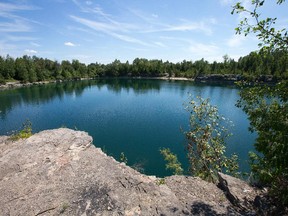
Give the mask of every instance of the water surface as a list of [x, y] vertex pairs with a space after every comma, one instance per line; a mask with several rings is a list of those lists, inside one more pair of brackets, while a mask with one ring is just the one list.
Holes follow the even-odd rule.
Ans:
[[221, 113], [235, 123], [231, 131], [234, 135], [228, 140], [229, 144], [227, 154], [234, 152], [239, 155], [241, 170], [248, 171], [247, 154], [252, 147], [255, 136], [248, 132], [249, 123], [246, 114], [234, 105], [239, 98], [237, 88], [228, 86], [197, 85], [188, 81], [181, 81], [109, 79], [47, 84], [42, 86], [36, 86], [0, 91], [0, 134], [5, 135], [14, 130], [21, 128], [21, 124], [28, 118], [33, 124], [33, 132], [49, 129], [64, 127], [87, 131], [93, 138], [95, 146], [102, 148], [106, 153], [118, 159], [123, 151], [128, 159], [128, 165], [138, 167], [147, 174], [161, 176], [172, 174], [165, 170], [165, 163], [159, 152], [159, 148], [168, 147], [177, 154], [181, 162], [187, 166], [185, 154], [185, 139], [181, 129], [188, 129], [189, 121], [189, 114], [184, 110], [183, 103], [187, 102], [189, 93], [194, 97], [198, 95], [211, 98], [211, 103], [217, 105]]

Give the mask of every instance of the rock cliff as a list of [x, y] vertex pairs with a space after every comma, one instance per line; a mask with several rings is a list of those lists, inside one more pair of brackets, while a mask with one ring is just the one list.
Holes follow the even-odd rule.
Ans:
[[178, 176], [173, 176], [162, 179], [142, 174], [104, 154], [101, 150], [93, 145], [91, 136], [84, 132], [62, 128], [60, 129], [43, 131], [27, 139], [13, 142], [4, 136], [0, 137], [0, 209], [1, 215], [104, 215], [215, 215], [255, 215], [249, 206], [253, 201], [258, 192], [242, 181], [221, 174], [222, 188], [194, 177]]

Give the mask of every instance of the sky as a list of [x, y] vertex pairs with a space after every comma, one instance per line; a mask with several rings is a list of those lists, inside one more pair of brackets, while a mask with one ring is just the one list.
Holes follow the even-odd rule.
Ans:
[[[255, 35], [244, 36], [235, 34], [235, 28], [244, 16], [237, 14], [231, 15], [232, 6], [237, 0], [122, 0], [0, 0], [0, 56], [10, 55], [15, 58], [25, 55], [35, 56], [60, 61], [77, 59], [81, 62], [88, 64], [97, 62], [107, 64], [117, 59], [123, 62], [129, 61], [131, 63], [135, 58], [160, 59], [176, 63], [184, 60], [195, 61], [203, 58], [210, 62], [223, 60], [223, 56], [227, 54], [231, 58], [238, 60], [238, 58], [258, 49], [258, 41]], [[277, 16], [279, 27], [286, 27], [288, 19], [288, 4], [284, 3], [280, 6], [275, 4], [276, 0], [266, 0], [265, 6], [261, 12], [261, 16]], [[249, 8], [250, 0], [241, 0]]]

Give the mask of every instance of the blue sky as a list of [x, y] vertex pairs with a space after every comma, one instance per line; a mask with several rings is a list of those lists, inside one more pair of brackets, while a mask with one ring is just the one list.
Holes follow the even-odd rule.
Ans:
[[[134, 0], [0, 0], [0, 55], [4, 57], [8, 54], [13, 57], [25, 55], [34, 55], [59, 61], [77, 59], [85, 63], [99, 62], [104, 63], [109, 63], [116, 59], [132, 62], [135, 58], [160, 59], [164, 61], [179, 62], [186, 60], [194, 61], [203, 58], [209, 61], [221, 61], [223, 55], [227, 54], [236, 60], [241, 56], [246, 55], [257, 49], [258, 40], [253, 36], [235, 35], [234, 29], [242, 17], [238, 15], [231, 15], [231, 5], [237, 1], [233, 0]], [[287, 10], [287, 3], [277, 7], [274, 0], [266, 0], [266, 7], [261, 12], [263, 17], [267, 15], [278, 16], [278, 25], [286, 28], [288, 19]], [[245, 5], [249, 6], [249, 0], [243, 0]]]

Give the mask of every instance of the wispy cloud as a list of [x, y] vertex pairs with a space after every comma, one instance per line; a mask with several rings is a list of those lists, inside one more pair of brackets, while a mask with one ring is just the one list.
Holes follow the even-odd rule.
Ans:
[[184, 22], [179, 24], [167, 26], [166, 28], [155, 30], [156, 31], [199, 31], [203, 32], [208, 35], [211, 35], [213, 31], [212, 30], [205, 22], [201, 21], [199, 22]]
[[21, 16], [17, 15], [18, 12], [29, 10], [35, 10], [39, 9], [39, 8], [32, 5], [16, 4], [8, 3], [0, 3], [0, 17], [3, 17], [5, 21], [0, 21], [0, 32], [8, 32], [12, 33], [21, 32], [28, 32], [32, 31], [33, 27], [32, 27], [31, 23], [38, 23], [34, 21]]
[[86, 1], [86, 3], [85, 1], [86, 5], [90, 6], [91, 5], [94, 3], [91, 1]]
[[90, 20], [75, 16], [71, 15], [70, 17], [75, 21], [79, 23], [97, 31], [107, 32], [109, 31], [113, 31], [117, 30], [122, 31], [119, 27], [112, 24], [102, 22], [94, 21]]
[[204, 43], [195, 42], [191, 41], [190, 44], [189, 48], [189, 52], [190, 52], [194, 59], [199, 59], [205, 57], [205, 61], [206, 60], [210, 62], [217, 61], [221, 61], [222, 57], [222, 49], [216, 45], [211, 43], [204, 44]]
[[34, 37], [25, 36], [21, 36], [7, 35], [5, 38], [4, 36], [5, 40], [10, 41], [16, 42], [21, 41], [34, 41], [38, 39]]
[[194, 53], [197, 53], [197, 55], [202, 56], [206, 56], [208, 52], [208, 54], [213, 54], [219, 51], [219, 47], [215, 45], [211, 44], [195, 43], [194, 43], [190, 45], [189, 50]]
[[160, 20], [158, 15], [152, 14], [146, 14], [142, 11], [133, 9], [129, 9], [129, 12], [133, 14], [135, 17], [139, 18], [144, 22], [142, 27], [141, 30], [142, 33], [165, 32], [173, 32], [198, 31], [203, 32], [207, 35], [211, 35], [213, 32], [211, 26], [211, 25], [216, 24], [216, 19], [205, 19], [198, 21], [193, 21], [184, 19], [180, 19], [176, 20], [174, 24], [168, 24], [167, 22], [163, 21]]
[[31, 45], [35, 47], [40, 47], [41, 45], [35, 42], [30, 42]]
[[[226, 5], [224, 6], [228, 5], [232, 5], [233, 4], [233, 0], [219, 0], [221, 5]], [[234, 0], [234, 2], [235, 2], [235, 1]]]
[[10, 53], [7, 51], [11, 50], [14, 50], [18, 47], [14, 44], [8, 43], [6, 42], [8, 41], [0, 40], [0, 53], [3, 54], [5, 53], [8, 54]]
[[126, 42], [134, 43], [146, 46], [150, 46], [151, 45], [147, 43], [135, 38], [125, 35], [114, 33], [108, 33], [112, 36]]
[[[137, 29], [138, 27], [129, 23], [121, 22], [120, 22], [110, 14], [106, 13], [99, 5], [93, 5], [95, 4], [91, 1], [87, 1], [84, 3], [77, 0], [72, 0], [77, 7], [84, 13], [88, 13], [95, 16], [96, 14], [98, 22], [95, 20], [91, 21], [94, 23], [92, 23], [88, 20], [84, 21], [85, 19], [82, 20], [82, 22], [86, 22], [86, 24], [89, 23], [90, 27], [92, 24], [94, 28], [98, 28], [110, 30], [114, 30], [126, 32], [133, 29]], [[76, 15], [74, 18], [77, 18]], [[71, 16], [73, 19], [73, 15]], [[81, 19], [79, 16], [78, 18]]]
[[158, 42], [154, 42], [154, 44], [160, 47], [167, 48], [167, 47], [164, 43], [157, 41]]
[[8, 22], [0, 22], [0, 32], [29, 32], [33, 29], [32, 28], [27, 22], [24, 22], [20, 20], [14, 20], [16, 21]]
[[71, 15], [70, 17], [75, 21], [87, 27], [96, 31], [104, 33], [113, 37], [121, 40], [126, 42], [139, 44], [147, 46], [149, 46], [149, 44], [142, 41], [133, 37], [125, 35], [123, 33], [128, 31], [128, 26], [125, 30], [125, 25], [124, 28], [117, 24], [118, 25], [112, 24], [114, 23], [109, 23], [94, 21]]
[[0, 2], [0, 9], [3, 13], [3, 11], [8, 12], [16, 11], [25, 10], [31, 10], [40, 9], [36, 7], [31, 5], [26, 5], [16, 4], [6, 3]]
[[66, 46], [75, 47], [76, 45], [74, 43], [70, 42], [65, 42], [64, 45]]
[[[21, 53], [23, 54], [23, 49], [19, 47], [19, 42], [24, 41], [26, 42], [31, 41], [30, 43], [38, 39], [28, 34], [34, 31], [34, 23], [39, 24], [39, 23], [25, 17], [23, 11], [36, 10], [41, 9], [33, 5], [24, 3], [27, 1], [20, 1], [13, 3], [8, 2], [0, 2], [0, 31], [2, 39], [1, 44], [2, 48], [1, 51], [8, 54], [13, 54], [18, 55]], [[24, 52], [24, 53], [31, 54], [36, 54], [37, 50], [27, 49]]]
[[227, 42], [227, 44], [228, 46], [233, 48], [238, 47], [242, 45], [246, 38], [244, 35], [233, 35]]
[[25, 53], [30, 54], [36, 54], [39, 53], [35, 50], [31, 49], [27, 49], [26, 48]]
[[93, 5], [93, 2], [91, 1], [86, 1], [83, 5], [83, 2], [81, 1], [76, 0], [72, 0], [74, 3], [82, 12], [87, 13], [97, 14], [103, 17], [108, 20], [112, 17], [111, 15], [104, 12], [102, 8], [98, 5]]

